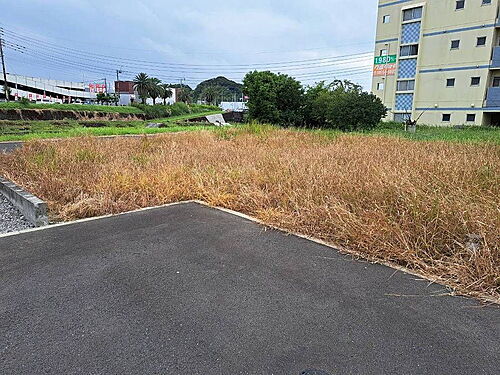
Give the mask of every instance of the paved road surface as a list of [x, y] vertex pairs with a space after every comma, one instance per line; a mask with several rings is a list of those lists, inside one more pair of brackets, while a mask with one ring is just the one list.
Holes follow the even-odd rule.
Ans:
[[331, 374], [499, 374], [500, 312], [495, 307], [479, 308], [475, 301], [456, 297], [438, 296], [443, 288], [382, 266], [355, 261], [328, 248], [309, 241], [270, 230], [239, 217], [193, 203], [189, 203], [53, 228], [0, 239], [0, 374], [298, 374], [306, 368], [321, 369]]

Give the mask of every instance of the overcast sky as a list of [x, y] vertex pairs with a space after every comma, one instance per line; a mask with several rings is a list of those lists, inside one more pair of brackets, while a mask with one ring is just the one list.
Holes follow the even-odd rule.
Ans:
[[[350, 1], [346, 0], [262, 0], [242, 1], [234, 0], [188, 1], [158, 0], [0, 0], [0, 26], [5, 28], [5, 38], [12, 46], [7, 45], [7, 71], [25, 75], [80, 81], [98, 80], [106, 76], [109, 80], [114, 78], [113, 71], [121, 68], [124, 72], [120, 78], [125, 79], [140, 71], [162, 78], [165, 82], [177, 82], [184, 76], [192, 87], [200, 80], [220, 75], [240, 81], [249, 65], [274, 63], [334, 57], [372, 51], [375, 34], [377, 0]], [[323, 79], [348, 78], [358, 82], [369, 88], [371, 74], [360, 68], [371, 66], [371, 57], [362, 55], [334, 61], [295, 63], [274, 70], [294, 75], [306, 84]], [[14, 45], [23, 46], [25, 53], [16, 52]], [[336, 71], [354, 68], [360, 69], [341, 73]], [[101, 59], [94, 54], [107, 55], [108, 59]], [[148, 65], [142, 65], [137, 60], [152, 62]], [[188, 64], [174, 66], [167, 64]], [[212, 65], [233, 65], [218, 67]]]

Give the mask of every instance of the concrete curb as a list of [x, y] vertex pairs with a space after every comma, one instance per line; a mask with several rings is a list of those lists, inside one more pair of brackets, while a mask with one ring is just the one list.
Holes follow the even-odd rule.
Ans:
[[0, 177], [0, 193], [4, 195], [22, 214], [30, 222], [37, 227], [47, 226], [49, 223], [47, 212], [47, 204], [37, 197], [27, 192], [17, 185], [12, 182]]

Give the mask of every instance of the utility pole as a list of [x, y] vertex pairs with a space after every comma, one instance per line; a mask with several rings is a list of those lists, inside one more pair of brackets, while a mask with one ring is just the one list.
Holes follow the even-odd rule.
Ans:
[[4, 54], [3, 49], [3, 39], [2, 37], [3, 33], [3, 29], [0, 29], [0, 54], [2, 65], [3, 72], [4, 88], [4, 92], [6, 97], [6, 101], [9, 102], [9, 97], [7, 79], [6, 71]]
[[182, 99], [183, 89], [183, 80], [185, 80], [181, 78], [180, 81], [179, 95]]

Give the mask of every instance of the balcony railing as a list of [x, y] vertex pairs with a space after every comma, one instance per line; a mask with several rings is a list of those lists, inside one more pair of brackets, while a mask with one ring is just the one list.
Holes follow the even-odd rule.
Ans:
[[491, 67], [494, 68], [500, 68], [500, 47], [494, 47], [493, 52]]
[[486, 101], [486, 107], [500, 107], [500, 87], [490, 87], [488, 89]]

